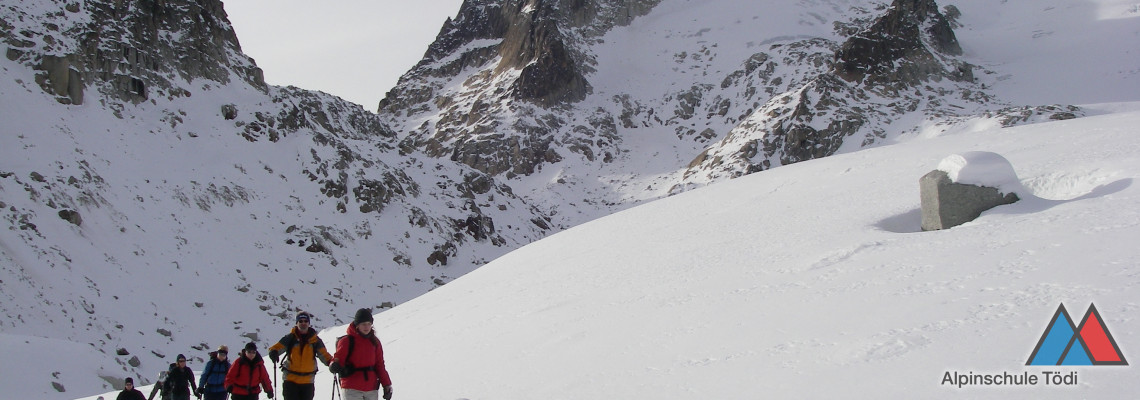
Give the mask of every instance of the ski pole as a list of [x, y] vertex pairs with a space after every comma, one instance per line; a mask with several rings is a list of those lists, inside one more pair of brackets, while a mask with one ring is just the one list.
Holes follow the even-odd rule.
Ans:
[[280, 392], [278, 392], [277, 381], [277, 364], [275, 360], [273, 363], [274, 376], [273, 379], [274, 393], [276, 394]]
[[340, 397], [339, 391], [337, 390], [339, 385], [339, 378], [335, 373], [334, 376], [333, 392], [330, 396], [330, 400]]

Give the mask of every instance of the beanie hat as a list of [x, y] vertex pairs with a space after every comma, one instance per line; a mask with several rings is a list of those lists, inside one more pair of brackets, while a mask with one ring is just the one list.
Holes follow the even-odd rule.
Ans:
[[125, 379], [124, 384], [132, 384], [133, 386], [133, 379], [132, 377], [128, 377], [126, 378]]
[[257, 351], [257, 347], [255, 343], [254, 342], [250, 342], [245, 345], [244, 350], [247, 351], [252, 351], [256, 352]]
[[358, 325], [365, 322], [369, 322], [370, 323], [374, 321], [372, 314], [372, 310], [368, 308], [361, 308], [356, 312], [355, 317], [353, 321], [353, 325]]
[[312, 314], [309, 313], [305, 311], [300, 311], [296, 316], [296, 321], [298, 322], [303, 319], [310, 320], [311, 322], [312, 318]]
[[177, 361], [185, 361], [186, 359], [185, 355], [181, 354], [178, 354], [176, 358]]
[[217, 350], [217, 352], [223, 352], [228, 353], [228, 347], [225, 345], [220, 345]]

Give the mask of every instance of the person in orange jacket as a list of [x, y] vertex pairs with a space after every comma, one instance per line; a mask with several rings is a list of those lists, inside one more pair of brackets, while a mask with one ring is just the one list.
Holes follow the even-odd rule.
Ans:
[[286, 335], [268, 349], [268, 356], [276, 366], [283, 352], [285, 360], [281, 367], [284, 373], [284, 380], [282, 384], [281, 393], [284, 400], [313, 400], [315, 396], [314, 378], [318, 370], [317, 359], [327, 366], [333, 357], [327, 352], [324, 342], [317, 335], [316, 330], [311, 327], [312, 314], [303, 311], [297, 314], [295, 327]]
[[264, 360], [258, 352], [255, 343], [250, 342], [244, 348], [241, 356], [234, 362], [226, 376], [224, 383], [226, 390], [232, 394], [231, 400], [256, 400], [258, 395], [263, 389], [270, 400], [274, 397], [272, 382], [265, 367]]
[[372, 328], [373, 320], [371, 309], [363, 308], [358, 310], [352, 324], [347, 327], [347, 334], [338, 339], [333, 360], [329, 367], [330, 371], [340, 375], [340, 385], [343, 390], [343, 399], [348, 400], [376, 399], [378, 390], [383, 387], [383, 399], [392, 400], [392, 383], [386, 368], [381, 344]]

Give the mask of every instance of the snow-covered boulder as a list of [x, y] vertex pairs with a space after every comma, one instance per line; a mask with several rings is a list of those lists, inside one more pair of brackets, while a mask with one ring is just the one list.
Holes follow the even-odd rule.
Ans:
[[947, 229], [974, 220], [983, 212], [997, 206], [1017, 202], [1020, 198], [1018, 193], [1023, 192], [1023, 188], [1011, 164], [1001, 155], [990, 152], [975, 151], [952, 155], [943, 159], [935, 170], [923, 176], [920, 181], [922, 219], [921, 226], [924, 231]]

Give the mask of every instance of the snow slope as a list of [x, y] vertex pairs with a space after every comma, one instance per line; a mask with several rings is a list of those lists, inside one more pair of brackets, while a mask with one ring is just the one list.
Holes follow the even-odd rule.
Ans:
[[[873, 395], [884, 398], [1127, 398], [1140, 389], [1132, 366], [1026, 367], [1025, 363], [1059, 303], [1079, 318], [1091, 303], [1096, 305], [1127, 359], [1140, 349], [1140, 296], [1140, 256], [1134, 245], [1140, 234], [1140, 191], [1133, 182], [1140, 177], [1140, 103], [1089, 106], [1100, 116], [923, 139], [784, 167], [654, 202], [576, 227], [519, 249], [443, 287], [379, 315], [376, 322], [398, 398], [459, 399], [523, 399], [846, 398]], [[919, 232], [917, 180], [948, 155], [976, 150], [992, 151], [1007, 158], [1035, 197], [989, 211], [976, 221], [944, 231]], [[1077, 372], [1076, 385], [995, 386], [942, 384], [945, 373], [1027, 373], [1040, 376], [1046, 371]], [[316, 393], [330, 393], [331, 377], [321, 372]], [[327, 342], [344, 333], [340, 325], [321, 334]]]
[[1140, 38], [1140, 5], [1130, 0], [1047, 0], [1027, 2], [963, 0], [939, 3], [956, 5], [961, 11], [963, 26], [955, 30], [966, 56], [979, 66], [993, 70], [992, 74], [975, 76], [1000, 98], [1019, 104], [1047, 104], [1054, 103], [1077, 104], [1122, 101], [1135, 101], [1140, 90], [1140, 47], [1135, 45]]
[[[888, 398], [934, 398], [964, 395], [973, 398], [1128, 398], [1140, 388], [1131, 367], [1029, 368], [1023, 365], [1059, 303], [1080, 314], [1094, 302], [1128, 358], [1139, 348], [1140, 256], [1133, 245], [1140, 235], [1140, 191], [1132, 184], [1140, 174], [1140, 144], [1134, 127], [1140, 125], [1140, 104], [1131, 103], [1126, 112], [1032, 126], [949, 136], [881, 148], [785, 167], [656, 202], [566, 231], [511, 253], [445, 287], [379, 316], [378, 324], [399, 394], [408, 398], [533, 399], [850, 398], [853, 393]], [[917, 179], [949, 154], [972, 150], [994, 151], [1007, 157], [1038, 197], [996, 209], [970, 224], [939, 232], [919, 232]], [[985, 372], [1079, 371], [1079, 384], [1072, 387], [955, 387], [940, 384], [945, 371]]]

